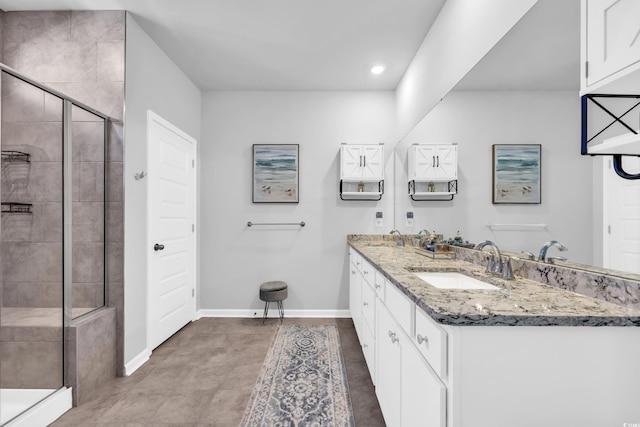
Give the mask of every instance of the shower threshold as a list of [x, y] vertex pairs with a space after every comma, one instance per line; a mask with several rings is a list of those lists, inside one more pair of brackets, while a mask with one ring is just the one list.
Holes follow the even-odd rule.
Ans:
[[56, 391], [56, 389], [0, 389], [0, 406], [2, 407], [2, 411], [0, 411], [0, 427], [12, 419], [24, 412]]

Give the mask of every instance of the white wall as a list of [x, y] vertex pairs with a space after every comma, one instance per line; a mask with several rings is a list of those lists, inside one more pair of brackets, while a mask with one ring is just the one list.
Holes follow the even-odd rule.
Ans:
[[398, 127], [400, 135], [406, 134], [430, 111], [531, 8], [538, 0], [448, 0], [445, 4], [402, 79], [396, 91]]
[[[459, 229], [464, 238], [476, 243], [486, 239], [494, 240], [501, 249], [516, 251], [525, 250], [536, 253], [545, 242], [553, 238], [565, 244], [570, 250], [561, 254], [576, 262], [592, 264], [592, 208], [592, 159], [580, 155], [580, 97], [574, 91], [542, 92], [459, 92], [453, 91], [399, 144], [396, 159], [396, 211], [400, 230], [407, 233], [416, 233], [424, 227], [452, 238]], [[542, 203], [538, 205], [492, 205], [492, 144], [520, 144], [542, 144]], [[458, 193], [452, 202], [412, 202], [406, 194], [407, 165], [406, 154], [407, 146], [414, 143], [444, 143], [459, 143]], [[520, 224], [543, 223], [549, 225], [545, 231], [492, 231], [484, 225], [490, 223]], [[410, 229], [404, 226], [404, 216], [407, 210], [415, 211], [414, 227]]]
[[127, 14], [126, 54], [125, 123], [125, 161], [124, 170], [125, 192], [125, 288], [124, 292], [125, 310], [125, 364], [147, 350], [146, 345], [146, 322], [147, 310], [146, 277], [147, 235], [147, 180], [134, 180], [134, 174], [147, 169], [147, 109], [152, 110], [199, 141], [201, 126], [201, 92], [145, 33], [131, 15]]
[[[201, 308], [236, 310], [253, 309], [260, 315], [263, 304], [258, 297], [259, 284], [268, 280], [283, 280], [289, 283], [289, 295], [284, 309], [309, 310], [340, 310], [348, 308], [348, 284], [346, 235], [350, 233], [388, 233], [392, 228], [393, 198], [391, 183], [381, 202], [341, 201], [338, 195], [339, 173], [339, 148], [341, 143], [385, 143], [387, 163], [386, 177], [393, 182], [391, 151], [396, 142], [394, 93], [388, 92], [205, 92], [203, 99], [201, 158], [201, 207], [202, 223], [200, 234], [202, 245], [201, 262]], [[256, 143], [300, 143], [300, 202], [296, 204], [253, 204], [251, 200], [252, 182], [252, 146]], [[306, 222], [306, 227], [246, 227], [247, 222]], [[383, 228], [375, 228], [375, 211], [383, 211], [385, 223]]]

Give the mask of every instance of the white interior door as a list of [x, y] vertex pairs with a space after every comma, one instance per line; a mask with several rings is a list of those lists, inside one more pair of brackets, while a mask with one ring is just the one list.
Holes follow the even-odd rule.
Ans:
[[148, 115], [148, 246], [147, 250], [148, 264], [148, 344], [150, 349], [154, 349], [186, 324], [194, 319], [196, 314], [195, 283], [196, 248], [195, 243], [196, 182], [195, 165], [196, 141], [192, 138], [154, 113], [149, 110]]
[[[640, 274], [640, 180], [628, 180], [618, 177], [611, 167], [607, 167], [605, 171], [607, 185], [604, 199], [606, 204], [608, 199], [608, 204], [605, 209], [609, 217], [609, 224], [605, 233], [605, 239], [609, 241], [604, 245], [607, 252], [604, 255], [604, 267], [633, 273]], [[640, 158], [634, 157], [623, 157], [623, 165], [626, 171], [630, 173], [640, 172]]]

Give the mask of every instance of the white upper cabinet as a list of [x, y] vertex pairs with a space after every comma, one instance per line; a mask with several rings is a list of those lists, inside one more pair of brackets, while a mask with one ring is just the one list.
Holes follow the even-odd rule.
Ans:
[[341, 170], [340, 176], [341, 180], [361, 180], [378, 181], [384, 179], [384, 145], [345, 145], [341, 145]]
[[413, 145], [409, 147], [408, 156], [409, 181], [448, 181], [457, 179], [457, 145], [453, 144], [439, 144], [437, 145]]
[[582, 90], [586, 92], [596, 83], [613, 81], [625, 74], [640, 69], [640, 0], [582, 0], [582, 17], [583, 21], [582, 30], [582, 49], [584, 69]]

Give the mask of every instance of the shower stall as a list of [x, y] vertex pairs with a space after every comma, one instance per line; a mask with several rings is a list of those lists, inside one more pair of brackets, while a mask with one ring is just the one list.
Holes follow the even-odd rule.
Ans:
[[109, 116], [0, 64], [1, 76], [0, 130], [1, 162], [0, 291], [0, 426], [7, 424], [40, 402], [68, 386], [75, 367], [69, 359], [68, 347], [73, 341], [68, 335], [70, 327], [89, 313], [106, 305], [107, 245], [106, 196]]

